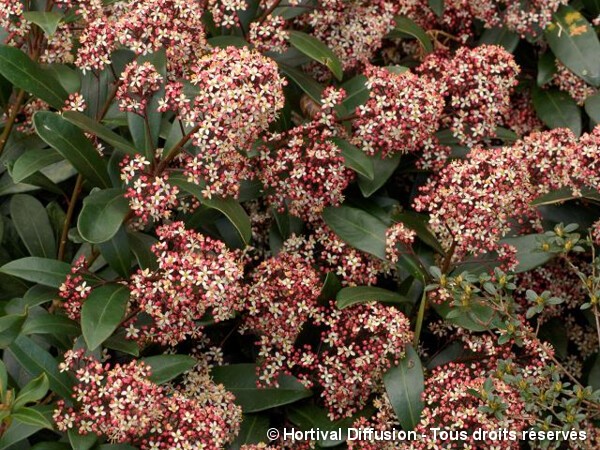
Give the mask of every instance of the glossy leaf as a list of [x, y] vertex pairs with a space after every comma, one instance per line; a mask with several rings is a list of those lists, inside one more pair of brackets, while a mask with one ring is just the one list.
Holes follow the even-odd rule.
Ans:
[[561, 5], [554, 15], [554, 21], [546, 28], [545, 37], [550, 47], [558, 59], [569, 69], [588, 83], [596, 87], [600, 86], [600, 42], [596, 33], [591, 25], [580, 12], [569, 6]]
[[347, 167], [353, 170], [369, 180], [373, 180], [374, 176], [374, 170], [372, 160], [361, 150], [344, 139], [338, 138], [332, 138], [332, 141], [341, 149], [341, 153], [344, 158], [346, 167]]
[[343, 77], [343, 70], [342, 65], [335, 53], [321, 41], [314, 37], [305, 33], [298, 31], [289, 31], [288, 33], [290, 44], [306, 55], [329, 68], [335, 77], [340, 81]]
[[38, 334], [56, 334], [66, 336], [74, 336], [80, 333], [79, 325], [74, 321], [65, 316], [54, 314], [37, 314], [39, 315], [29, 316], [22, 328], [22, 333], [25, 335]]
[[503, 47], [507, 51], [512, 53], [517, 47], [519, 43], [519, 34], [509, 30], [505, 27], [496, 27], [494, 28], [489, 28], [485, 29], [478, 42], [479, 45], [497, 45]]
[[185, 372], [191, 369], [196, 365], [197, 361], [191, 356], [175, 354], [176, 355], [161, 355], [149, 357], [143, 359], [144, 363], [151, 367], [151, 373], [150, 380], [157, 384], [163, 384], [175, 378]]
[[364, 197], [369, 197], [383, 186], [390, 178], [400, 163], [400, 155], [395, 155], [389, 158], [382, 159], [379, 155], [371, 156], [374, 172], [374, 178], [371, 180], [359, 174], [358, 179], [359, 187]]
[[411, 345], [406, 348], [406, 356], [402, 359], [398, 365], [393, 367], [386, 372], [383, 378], [384, 384], [389, 400], [401, 426], [406, 431], [413, 430], [420, 420], [420, 416], [424, 406], [421, 396], [424, 389], [424, 378], [422, 365], [418, 355]]
[[580, 136], [582, 129], [582, 116], [580, 108], [577, 104], [567, 93], [554, 89], [542, 89], [535, 87], [532, 94], [534, 107], [540, 119], [550, 128], [570, 128], [576, 136]]
[[98, 245], [101, 254], [108, 263], [110, 267], [114, 270], [121, 276], [125, 278], [129, 276], [131, 269], [131, 253], [128, 236], [124, 227], [121, 227], [111, 239]]
[[596, 202], [600, 202], [600, 192], [592, 189], [586, 188], [581, 189], [581, 195], [575, 196], [570, 188], [566, 187], [545, 194], [537, 198], [531, 202], [531, 206], [539, 206], [559, 203], [580, 198], [588, 199]]
[[66, 91], [50, 72], [46, 71], [38, 64], [30, 59], [30, 57], [17, 48], [3, 45], [0, 45], [0, 74], [15, 86], [35, 96], [58, 109], [62, 108], [68, 96]]
[[13, 420], [17, 421], [26, 425], [37, 426], [41, 428], [53, 429], [52, 425], [44, 415], [35, 409], [26, 407], [23, 407], [12, 412], [11, 416]]
[[131, 156], [141, 153], [132, 144], [120, 135], [112, 131], [112, 130], [82, 113], [75, 111], [66, 111], [62, 114], [66, 120], [75, 125], [84, 131], [93, 134], [113, 147], [122, 151]]
[[324, 210], [323, 214], [323, 218], [329, 227], [333, 230], [336, 235], [353, 247], [371, 254], [385, 260], [386, 256], [385, 248], [386, 244], [386, 225], [377, 218], [362, 210], [345, 206], [339, 207], [329, 207]]
[[234, 226], [245, 244], [250, 243], [252, 236], [250, 218], [238, 201], [232, 198], [222, 198], [214, 197], [210, 199], [204, 198], [202, 194], [202, 188], [195, 184], [190, 183], [186, 181], [173, 179], [173, 183], [185, 191], [191, 194], [199, 200], [204, 205], [210, 208], [218, 210], [225, 215]]
[[43, 373], [47, 375], [50, 387], [52, 391], [65, 398], [70, 398], [71, 392], [72, 380], [68, 374], [64, 372], [60, 372], [58, 368], [58, 363], [54, 357], [31, 339], [24, 336], [19, 336], [12, 344], [8, 350], [24, 370], [32, 376], [36, 377]]
[[322, 94], [324, 87], [308, 75], [301, 71], [285, 64], [280, 64], [279, 66], [283, 74], [295, 83], [313, 100], [318, 103], [320, 103]]
[[241, 426], [240, 431], [235, 440], [229, 448], [229, 450], [239, 450], [243, 445], [254, 444], [258, 444], [267, 440], [267, 432], [269, 428], [269, 416], [258, 414], [244, 414]]
[[336, 304], [339, 310], [355, 305], [374, 301], [391, 304], [400, 304], [411, 303], [411, 300], [395, 292], [382, 288], [371, 286], [353, 286], [343, 288], [336, 294]]
[[247, 413], [257, 412], [292, 403], [311, 396], [312, 392], [304, 387], [296, 378], [288, 375], [282, 375], [278, 380], [279, 384], [279, 388], [258, 388], [257, 383], [256, 366], [253, 364], [236, 364], [232, 365], [214, 367], [212, 370], [212, 375], [215, 382], [224, 385], [226, 389], [234, 394], [236, 399], [235, 402], [242, 406], [244, 412]]
[[101, 243], [110, 240], [118, 231], [125, 217], [129, 211], [129, 202], [123, 195], [123, 189], [114, 188], [94, 191], [84, 199], [83, 206], [77, 222], [77, 228], [82, 238], [88, 242], [93, 243]]
[[503, 244], [507, 244], [515, 247], [517, 250], [516, 258], [519, 263], [515, 270], [516, 273], [526, 272], [546, 263], [554, 256], [551, 253], [545, 252], [540, 249], [539, 238], [540, 235], [534, 234], [529, 235], [525, 235], [512, 238], [505, 238], [500, 241]]
[[35, 402], [42, 399], [48, 391], [49, 387], [49, 383], [47, 374], [43, 373], [32, 380], [20, 390], [13, 405], [13, 409], [18, 409], [26, 405], [31, 402]]
[[424, 30], [412, 20], [406, 17], [395, 17], [395, 26], [393, 30], [390, 34], [391, 37], [402, 37], [406, 35], [410, 36], [418, 40], [426, 54], [433, 52], [433, 45], [430, 38]]
[[56, 12], [36, 11], [23, 11], [23, 16], [26, 20], [35, 24], [39, 26], [43, 30], [45, 34], [49, 36], [54, 34], [57, 29], [60, 22], [64, 15]]
[[15, 183], [20, 183], [43, 168], [63, 160], [62, 155], [52, 149], [33, 149], [26, 152], [16, 160], [12, 168], [11, 175]]
[[10, 206], [11, 216], [15, 227], [21, 239], [31, 255], [46, 258], [55, 258], [57, 249], [54, 232], [51, 226], [47, 212], [43, 205], [35, 197], [28, 195], [16, 195], [11, 198]]
[[109, 337], [113, 334], [125, 316], [129, 299], [129, 291], [126, 286], [118, 284], [108, 284], [94, 289], [84, 302], [81, 312], [81, 327], [84, 339], [89, 349], [93, 351]]
[[538, 63], [537, 84], [540, 88], [545, 85], [551, 81], [557, 72], [556, 59], [555, 55], [550, 51], [548, 51], [539, 57]]
[[39, 111], [34, 116], [34, 123], [37, 134], [66, 159], [88, 180], [96, 186], [105, 187], [109, 187], [111, 183], [108, 176], [106, 163], [99, 155], [96, 149], [79, 128], [66, 120], [60, 115], [46, 111]]
[[27, 281], [31, 281], [46, 286], [57, 288], [64, 282], [66, 277], [70, 272], [71, 266], [64, 262], [50, 259], [35, 257], [27, 257], [12, 261], [0, 267], [0, 273], [8, 274]]
[[584, 105], [585, 110], [588, 115], [596, 124], [600, 124], [600, 94], [596, 94], [587, 98]]
[[11, 314], [9, 315], [4, 315], [0, 317], [0, 348], [5, 348], [9, 346], [17, 337], [21, 331], [22, 326], [26, 318], [26, 314]]

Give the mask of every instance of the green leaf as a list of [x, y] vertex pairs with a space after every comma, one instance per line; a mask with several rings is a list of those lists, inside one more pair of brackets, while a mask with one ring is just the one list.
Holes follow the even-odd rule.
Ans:
[[541, 87], [545, 85], [551, 81], [557, 72], [556, 59], [555, 55], [550, 51], [548, 51], [539, 57], [538, 64], [538, 70], [536, 82], [537, 86]]
[[34, 116], [34, 124], [37, 134], [48, 144], [52, 147], [73, 165], [85, 178], [96, 186], [105, 187], [110, 187], [111, 184], [108, 176], [106, 163], [100, 156], [92, 144], [78, 127], [65, 120], [61, 115], [46, 111], [39, 111]]
[[344, 287], [337, 293], [336, 302], [338, 309], [343, 309], [354, 305], [376, 301], [384, 303], [399, 304], [411, 303], [411, 300], [402, 295], [379, 287], [363, 286]]
[[581, 110], [577, 104], [568, 94], [557, 89], [541, 89], [535, 86], [532, 93], [533, 105], [540, 119], [550, 128], [570, 128], [576, 136], [580, 136], [582, 129], [582, 117]]
[[239, 202], [232, 198], [224, 198], [214, 197], [210, 199], [204, 198], [202, 194], [202, 188], [201, 186], [178, 179], [172, 178], [172, 183], [195, 197], [204, 205], [210, 208], [215, 209], [223, 213], [234, 226], [245, 244], [249, 244], [252, 238], [251, 225], [249, 216]]
[[107, 189], [94, 191], [84, 199], [83, 206], [77, 222], [77, 228], [82, 238], [88, 242], [97, 244], [110, 240], [119, 230], [124, 219], [129, 212], [129, 202], [123, 195], [123, 190], [118, 188]]
[[[159, 100], [164, 97], [164, 85], [155, 93], [149, 101], [146, 110], [146, 118], [132, 112], [127, 112], [127, 118], [130, 132], [134, 143], [137, 149], [143, 150], [143, 152], [137, 152], [144, 154], [149, 161], [154, 158], [154, 150], [157, 146], [159, 138], [161, 123], [163, 114], [158, 111], [159, 104]], [[166, 58], [164, 48], [151, 54], [139, 56], [137, 60], [139, 64], [150, 62], [161, 76], [166, 80]]]
[[443, 16], [445, 7], [444, 2], [444, 0], [429, 0], [428, 3], [430, 9], [440, 18]]
[[257, 414], [244, 414], [240, 430], [235, 440], [228, 449], [231, 450], [239, 450], [243, 445], [250, 444], [258, 444], [262, 442], [266, 442], [268, 440], [267, 433], [270, 423], [268, 416]]
[[126, 139], [105, 126], [82, 113], [75, 111], [66, 111], [62, 114], [66, 120], [75, 125], [84, 131], [93, 134], [113, 147], [124, 152], [129, 155], [134, 156], [137, 154], [143, 153], [143, 151], [138, 150]]
[[367, 77], [361, 74], [360, 74], [343, 83], [342, 88], [346, 91], [346, 96], [341, 105], [350, 113], [354, 112], [357, 107], [365, 103], [369, 98], [370, 92], [366, 85]]
[[339, 207], [329, 207], [324, 210], [323, 214], [323, 218], [329, 227], [344, 241], [353, 247], [371, 254], [385, 260], [386, 256], [385, 248], [386, 244], [386, 225], [377, 218], [362, 210], [345, 206]]
[[0, 361], [0, 402], [4, 403], [4, 401], [8, 386], [8, 375], [5, 364], [1, 359]]
[[44, 372], [48, 376], [49, 384], [52, 391], [64, 398], [70, 398], [73, 381], [71, 377], [66, 373], [59, 371], [57, 362], [52, 355], [42, 348], [30, 338], [20, 335], [12, 344], [7, 351], [9, 351], [23, 369], [32, 376], [37, 376]]
[[364, 197], [369, 197], [383, 186], [393, 174], [400, 162], [401, 156], [397, 155], [383, 159], [378, 155], [369, 158], [372, 160], [374, 171], [374, 178], [371, 180], [359, 174], [358, 179], [359, 187]]
[[90, 450], [95, 445], [99, 438], [93, 433], [89, 433], [86, 435], [80, 435], [77, 431], [73, 429], [69, 429], [67, 434], [70, 442], [73, 449], [80, 450]]
[[58, 80], [66, 91], [70, 94], [72, 94], [80, 91], [81, 85], [81, 79], [80, 75], [81, 73], [78, 69], [74, 69], [65, 64], [54, 63], [46, 66], [46, 70], [54, 76], [54, 78]]
[[292, 46], [309, 57], [329, 68], [335, 77], [340, 81], [343, 77], [343, 68], [338, 58], [333, 51], [322, 42], [316, 38], [303, 32], [293, 30], [295, 31], [289, 31], [289, 40]]
[[341, 149], [342, 156], [344, 157], [346, 167], [351, 169], [360, 174], [369, 180], [373, 180], [374, 176], [374, 170], [372, 160], [360, 149], [341, 138], [334, 138], [330, 139]]
[[126, 312], [130, 293], [126, 286], [118, 284], [108, 284], [94, 289], [84, 302], [81, 312], [81, 323], [82, 333], [89, 350], [93, 351], [109, 337], [110, 337], [117, 328], [124, 317]]
[[63, 157], [55, 151], [51, 149], [32, 149], [22, 154], [15, 162], [11, 170], [11, 175], [15, 183], [20, 183], [43, 168], [63, 160]]
[[139, 356], [140, 351], [138, 343], [135, 340], [127, 339], [125, 330], [121, 329], [110, 337], [103, 343], [104, 347], [124, 353], [137, 357]]
[[33, 379], [22, 388], [17, 396], [13, 405], [13, 409], [18, 409], [26, 405], [26, 404], [40, 400], [45, 396], [49, 388], [49, 381], [47, 375], [42, 372], [39, 376]]
[[52, 424], [48, 421], [44, 415], [35, 409], [26, 407], [23, 407], [19, 409], [12, 412], [11, 416], [13, 420], [20, 422], [26, 425], [37, 426], [41, 428], [53, 429]]
[[477, 45], [497, 45], [503, 47], [507, 51], [511, 53], [515, 50], [519, 42], [519, 35], [505, 27], [486, 28], [482, 34]]
[[396, 17], [395, 20], [396, 25], [391, 33], [389, 33], [390, 37], [395, 38], [402, 38], [407, 35], [417, 39], [423, 48], [426, 54], [433, 52], [433, 45], [428, 35], [422, 28], [409, 18], [405, 17]]
[[278, 378], [279, 388], [258, 388], [256, 368], [255, 364], [235, 364], [233, 365], [220, 366], [212, 368], [212, 375], [215, 382], [224, 385], [226, 389], [234, 394], [236, 399], [235, 402], [242, 406], [244, 412], [247, 413], [257, 412], [292, 403], [304, 398], [310, 397], [313, 393], [304, 387], [296, 378], [288, 375], [283, 375]]
[[47, 212], [43, 205], [36, 198], [29, 195], [16, 195], [11, 198], [10, 206], [11, 216], [15, 227], [21, 239], [32, 256], [36, 256], [48, 258], [55, 258], [57, 249], [54, 232], [51, 226]]
[[595, 361], [589, 373], [587, 381], [590, 386], [595, 390], [600, 389], [600, 354], [598, 354], [595, 359]]
[[0, 74], [17, 87], [35, 96], [49, 104], [54, 108], [59, 109], [63, 107], [68, 95], [61, 85], [50, 72], [46, 71], [38, 64], [30, 59], [27, 55], [17, 48], [3, 45], [0, 45]]
[[29, 281], [36, 282], [42, 285], [57, 288], [64, 282], [66, 277], [70, 272], [70, 265], [64, 262], [53, 259], [49, 259], [36, 257], [27, 257], [9, 262], [0, 268], [0, 272], [6, 274]]
[[283, 74], [293, 81], [295, 83], [312, 99], [320, 105], [322, 93], [324, 89], [322, 85], [303, 72], [280, 62], [279, 66]]
[[18, 421], [13, 421], [8, 428], [0, 438], [0, 450], [21, 448], [15, 445], [42, 429], [43, 427], [40, 426], [28, 425]]
[[444, 249], [435, 236], [430, 230], [428, 224], [429, 220], [427, 216], [412, 212], [406, 212], [393, 215], [393, 221], [402, 223], [407, 227], [414, 231], [421, 240], [439, 253], [444, 255]]
[[44, 32], [48, 36], [53, 35], [57, 29], [60, 22], [64, 15], [56, 12], [28, 11], [22, 13], [24, 18], [28, 21], [33, 23], [39, 26]]
[[0, 348], [5, 348], [11, 345], [11, 344], [17, 337], [21, 331], [22, 326], [26, 318], [26, 314], [20, 315], [16, 314], [0, 316]]
[[185, 372], [193, 368], [197, 362], [193, 357], [186, 355], [175, 354], [173, 355], [161, 355], [149, 357], [142, 359], [144, 363], [150, 366], [151, 372], [150, 380], [157, 384], [163, 384], [175, 378]]
[[600, 86], [600, 42], [594, 29], [581, 13], [569, 6], [561, 5], [554, 15], [554, 21], [545, 29], [545, 37], [552, 51], [561, 62], [574, 73], [588, 83], [596, 87]]
[[245, 47], [252, 48], [251, 44], [244, 39], [243, 37], [239, 36], [223, 35], [211, 37], [207, 40], [210, 45], [214, 47], [218, 47], [224, 49], [230, 46], [241, 48]]
[[131, 266], [131, 252], [127, 234], [124, 227], [121, 227], [115, 235], [109, 240], [100, 244], [99, 245], [100, 252], [111, 268], [116, 271], [119, 275], [125, 278], [129, 277]]
[[507, 244], [515, 247], [517, 250], [516, 258], [519, 263], [514, 272], [518, 273], [526, 272], [544, 264], [554, 257], [553, 253], [543, 252], [539, 247], [539, 240], [540, 234], [531, 234], [510, 238], [505, 238], [500, 241], [501, 244]]
[[596, 124], [600, 124], [600, 94], [595, 94], [595, 95], [588, 97], [585, 102], [584, 106], [585, 110], [588, 115]]
[[77, 336], [80, 332], [79, 325], [74, 321], [64, 316], [55, 314], [44, 314], [46, 313], [28, 317], [22, 329], [22, 333], [25, 335], [38, 334], [54, 334], [64, 336]]
[[158, 242], [155, 237], [139, 232], [135, 232], [133, 233], [128, 233], [129, 239], [128, 238], [131, 250], [134, 254], [140, 268], [144, 269], [148, 268], [152, 270], [156, 269], [157, 265], [157, 256], [152, 252], [151, 247]]
[[600, 192], [593, 189], [585, 188], [581, 189], [581, 196], [575, 196], [570, 188], [564, 187], [540, 196], [530, 203], [533, 206], [537, 206], [554, 204], [576, 199], [583, 198], [591, 200], [596, 202], [600, 202]]
[[383, 379], [386, 391], [391, 404], [400, 424], [405, 431], [413, 430], [420, 420], [420, 416], [424, 406], [421, 396], [424, 389], [424, 382], [423, 369], [418, 355], [411, 345], [406, 348], [406, 355], [397, 366], [393, 367], [385, 373]]

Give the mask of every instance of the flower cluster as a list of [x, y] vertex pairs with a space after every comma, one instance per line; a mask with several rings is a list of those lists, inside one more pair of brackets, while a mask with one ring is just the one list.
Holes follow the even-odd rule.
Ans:
[[419, 210], [431, 212], [430, 223], [448, 250], [454, 246], [458, 257], [471, 253], [476, 254], [497, 249], [499, 240], [511, 230], [511, 219], [532, 220], [537, 215], [529, 203], [539, 196], [560, 188], [569, 188], [577, 195], [586, 187], [597, 189], [600, 185], [600, 178], [597, 171], [600, 163], [600, 128], [596, 127], [592, 133], [582, 136], [578, 142], [573, 133], [565, 129], [534, 133], [510, 147], [484, 149], [474, 147], [466, 160], [452, 162], [422, 188], [421, 195], [415, 199], [415, 207]]
[[398, 7], [396, 2], [386, 0], [345, 2], [341, 0], [319, 0], [319, 7], [301, 20], [312, 27], [314, 36], [328, 45], [341, 60], [345, 69], [356, 69], [369, 62], [372, 58], [376, 50], [380, 48], [383, 38], [394, 26], [394, 16]]
[[68, 317], [73, 320], [79, 320], [81, 313], [81, 309], [86, 298], [90, 295], [92, 288], [84, 278], [83, 274], [87, 272], [88, 266], [87, 262], [84, 256], [80, 256], [71, 267], [71, 273], [66, 278], [59, 288], [59, 296], [64, 300], [63, 307]]
[[245, 295], [245, 310], [247, 314], [242, 330], [244, 332], [249, 331], [259, 335], [260, 355], [264, 360], [261, 366], [260, 381], [266, 385], [277, 384], [277, 375], [290, 369], [284, 364], [292, 364], [295, 352], [294, 344], [304, 325], [317, 311], [317, 301], [320, 291], [319, 275], [311, 265], [311, 261], [299, 255], [282, 252], [277, 256], [266, 260], [258, 266], [251, 275], [251, 282]]
[[126, 66], [120, 78], [121, 83], [115, 97], [119, 100], [119, 108], [123, 111], [132, 112], [142, 116], [146, 115], [148, 103], [154, 94], [160, 89], [163, 79], [152, 63], [146, 62], [140, 65], [135, 61]]
[[387, 269], [384, 262], [366, 253], [356, 249], [342, 240], [322, 221], [314, 224], [314, 237], [319, 247], [316, 252], [316, 258], [324, 271], [331, 270], [342, 279], [343, 284], [352, 285], [370, 285], [376, 283], [378, 274], [386, 271]]
[[121, 178], [128, 187], [124, 196], [129, 199], [130, 208], [143, 224], [151, 219], [156, 220], [167, 219], [171, 217], [172, 209], [178, 206], [179, 202], [177, 196], [179, 189], [168, 182], [169, 178], [168, 173], [163, 173], [159, 175], [155, 175], [151, 169], [152, 163], [144, 157], [139, 155], [132, 159], [127, 155], [121, 162]]
[[342, 310], [336, 309], [334, 304], [328, 313], [322, 315], [322, 323], [326, 328], [322, 335], [322, 342], [327, 346], [319, 355], [319, 363], [316, 368], [319, 385], [323, 388], [322, 396], [331, 419], [349, 417], [364, 407], [371, 394], [381, 387], [383, 373], [404, 357], [406, 345], [410, 343], [413, 337], [408, 318], [397, 309], [377, 303], [366, 303], [352, 306]]
[[461, 46], [451, 58], [443, 52], [429, 55], [417, 70], [423, 75], [438, 82], [441, 90], [446, 98], [446, 113], [442, 122], [444, 126], [449, 126], [460, 141], [472, 145], [486, 136], [495, 136], [495, 128], [510, 106], [510, 96], [517, 83], [517, 76], [520, 70], [511, 54], [499, 46], [484, 45], [471, 49]]
[[557, 60], [556, 63], [557, 70], [552, 79], [551, 84], [556, 86], [559, 89], [566, 92], [582, 107], [587, 99], [587, 98], [597, 93], [597, 89], [589, 85], [583, 80], [570, 71], [564, 64]]
[[[151, 373], [149, 367], [140, 362], [133, 361], [127, 364], [104, 364], [92, 357], [85, 356], [82, 350], [66, 352], [62, 369], [73, 371], [78, 381], [73, 390], [73, 406], [68, 406], [64, 400], [59, 401], [53, 417], [60, 431], [74, 430], [83, 436], [92, 433], [106, 436], [111, 442], [136, 444], [142, 450], [206, 448], [221, 449], [232, 440], [239, 426], [241, 411], [232, 402], [232, 395], [218, 396], [207, 395], [202, 399], [188, 398], [178, 391], [158, 386], [148, 379]], [[213, 383], [209, 380], [205, 380], [207, 389]]]
[[388, 260], [393, 263], [397, 263], [401, 254], [404, 253], [407, 246], [411, 246], [414, 241], [416, 234], [414, 231], [408, 228], [402, 223], [396, 223], [386, 230], [386, 255]]
[[393, 73], [387, 69], [370, 66], [364, 71], [368, 79], [367, 86], [370, 90], [369, 100], [356, 109], [357, 118], [353, 122], [353, 143], [370, 155], [380, 151], [382, 157], [388, 157], [398, 153], [402, 154], [417, 151], [421, 146], [423, 141], [429, 139], [439, 129], [443, 103], [439, 86], [434, 82], [407, 72], [399, 74]]
[[198, 151], [187, 160], [185, 172], [191, 182], [200, 184], [202, 179], [206, 184], [205, 196], [209, 198], [213, 195], [234, 196], [238, 194], [240, 180], [252, 178], [247, 154], [252, 148], [252, 144], [277, 116], [284, 103], [283, 89], [285, 82], [280, 76], [275, 62], [255, 51], [244, 48], [227, 47], [226, 49], [216, 49], [198, 60], [191, 70], [190, 81], [197, 91], [193, 101], [183, 95], [183, 86], [178, 82], [167, 87], [165, 99], [162, 103], [161, 110], [172, 109], [184, 123], [194, 125], [192, 140]]
[[190, 66], [190, 61], [194, 61], [207, 51], [204, 27], [202, 20], [202, 9], [199, 1], [185, 2], [174, 0], [134, 0], [126, 4], [115, 2], [112, 8], [103, 7], [101, 3], [99, 8], [89, 8], [82, 6], [88, 16], [88, 23], [79, 39], [81, 46], [75, 63], [84, 70], [102, 69], [105, 65], [110, 64], [112, 53], [120, 44], [140, 55], [144, 55], [164, 49], [166, 53], [168, 71], [179, 77], [186, 73]]
[[[354, 173], [345, 166], [341, 150], [332, 139], [336, 134], [336, 130], [333, 126], [333, 116], [331, 111], [344, 97], [343, 91], [330, 90], [324, 93], [324, 108], [318, 112], [314, 120], [290, 130], [285, 135], [275, 134], [266, 142], [260, 156], [259, 178], [266, 188], [270, 188], [274, 194], [268, 196], [268, 200], [283, 212], [287, 206], [289, 212], [305, 220], [313, 222], [319, 218], [324, 208], [328, 206], [337, 206], [345, 200], [343, 192], [354, 177]], [[270, 147], [275, 147], [273, 151]]]
[[286, 22], [281, 16], [275, 16], [269, 15], [263, 22], [254, 22], [250, 25], [249, 34], [249, 42], [253, 44], [257, 50], [264, 52], [269, 51], [273, 52], [284, 53], [289, 47], [287, 42], [288, 38], [288, 34], [285, 30]]
[[236, 311], [241, 309], [242, 289], [240, 282], [243, 272], [238, 256], [221, 242], [186, 229], [183, 223], [177, 222], [156, 229], [160, 241], [151, 248], [158, 260], [158, 268], [153, 271], [149, 269], [140, 270], [130, 278], [131, 302], [150, 317], [152, 323], [148, 325], [134, 322], [129, 334], [140, 339], [174, 345], [189, 336], [198, 336], [202, 328], [196, 322], [208, 314], [216, 321], [226, 320]]

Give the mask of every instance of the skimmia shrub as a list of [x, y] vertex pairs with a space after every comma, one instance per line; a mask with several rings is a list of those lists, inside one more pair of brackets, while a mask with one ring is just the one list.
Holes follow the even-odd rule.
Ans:
[[[0, 450], [170, 450], [260, 450], [337, 448], [358, 450], [493, 449], [600, 449], [600, 8], [597, 1], [397, 0], [0, 0]], [[283, 430], [300, 432], [292, 440]]]

